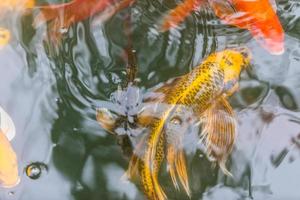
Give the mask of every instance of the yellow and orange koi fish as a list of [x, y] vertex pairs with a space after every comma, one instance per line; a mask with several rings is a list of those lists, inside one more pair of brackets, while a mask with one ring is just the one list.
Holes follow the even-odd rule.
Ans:
[[18, 172], [18, 168], [17, 157], [9, 141], [12, 140], [15, 134], [15, 128], [13, 123], [11, 119], [5, 111], [0, 107], [1, 124], [0, 125], [0, 186], [9, 188], [12, 187], [16, 186], [20, 181], [19, 175]]
[[[159, 95], [158, 100], [152, 99], [157, 105], [161, 104], [166, 105], [164, 110], [159, 112], [159, 116], [152, 117], [141, 111], [136, 122], [141, 124], [149, 129], [149, 134], [144, 135], [135, 148], [128, 167], [127, 175], [131, 180], [138, 175], [145, 194], [149, 200], [163, 200], [168, 198], [159, 183], [158, 177], [161, 165], [165, 158], [167, 162], [168, 170], [175, 188], [179, 190], [179, 185], [178, 180], [189, 197], [191, 195], [186, 167], [185, 157], [183, 145], [183, 140], [185, 133], [168, 128], [168, 124], [181, 124], [181, 114], [185, 112], [187, 108], [192, 110], [194, 114], [202, 124], [202, 130], [199, 136], [199, 142], [204, 142], [208, 155], [216, 159], [224, 173], [229, 174], [225, 165], [227, 158], [231, 151], [234, 143], [236, 131], [236, 124], [233, 110], [227, 100], [227, 97], [233, 94], [238, 88], [238, 82], [241, 71], [245, 66], [249, 65], [250, 60], [250, 56], [247, 50], [238, 50], [230, 49], [215, 53], [207, 57], [202, 64], [189, 73], [173, 80], [172, 84], [168, 84], [153, 91], [164, 96]], [[114, 124], [117, 120], [115, 116], [111, 115], [107, 109], [100, 109], [97, 113], [97, 119], [102, 127], [107, 129], [112, 133], [116, 127]]]
[[164, 20], [162, 26], [162, 30], [164, 31], [179, 24], [181, 22], [198, 6], [202, 3], [206, 2], [212, 7], [215, 13], [224, 23], [235, 26], [239, 28], [246, 29], [250, 31], [252, 35], [261, 46], [267, 50], [272, 54], [278, 55], [284, 53], [284, 31], [278, 18], [269, 0], [186, 0], [181, 4], [180, 4], [170, 12], [170, 13]]

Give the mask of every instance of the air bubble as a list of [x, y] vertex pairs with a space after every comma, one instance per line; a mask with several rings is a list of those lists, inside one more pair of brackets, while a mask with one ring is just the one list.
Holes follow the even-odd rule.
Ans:
[[26, 167], [25, 171], [27, 176], [31, 179], [35, 180], [39, 178], [40, 178], [43, 173], [48, 171], [48, 167], [44, 163], [36, 162], [34, 163], [32, 163]]

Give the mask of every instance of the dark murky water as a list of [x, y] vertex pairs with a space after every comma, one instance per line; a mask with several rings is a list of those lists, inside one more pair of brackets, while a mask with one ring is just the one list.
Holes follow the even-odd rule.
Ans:
[[[111, 95], [124, 80], [127, 62], [124, 50], [130, 38], [137, 55], [139, 85], [143, 91], [171, 78], [187, 73], [205, 57], [212, 52], [246, 43], [253, 53], [252, 68], [242, 74], [239, 91], [230, 99], [238, 118], [238, 138], [229, 163], [233, 177], [225, 176], [210, 164], [201, 153], [197, 152], [195, 157], [189, 159], [189, 167], [190, 181], [194, 199], [214, 200], [225, 199], [233, 200], [248, 199], [292, 200], [300, 199], [300, 192], [298, 188], [300, 181], [300, 115], [299, 111], [300, 99], [300, 3], [295, 0], [277, 0], [278, 14], [285, 30], [285, 53], [280, 56], [272, 56], [258, 45], [247, 31], [221, 24], [210, 10], [195, 12], [178, 28], [165, 33], [157, 32], [157, 23], [168, 9], [175, 5], [174, 1], [160, 1], [140, 0], [130, 9], [125, 9], [104, 23], [99, 23], [96, 18], [76, 23], [63, 37], [62, 44], [57, 47], [44, 40], [46, 26], [35, 29], [31, 26], [32, 16], [22, 17], [15, 13], [11, 13], [0, 20], [0, 25], [9, 29], [12, 34], [12, 41], [0, 51], [0, 93], [0, 104], [12, 117], [16, 126], [17, 134], [12, 144], [17, 153], [22, 183], [11, 189], [0, 189], [0, 200], [40, 200], [143, 199], [143, 195], [135, 185], [120, 179], [127, 167], [128, 162], [115, 138], [107, 133], [100, 127], [95, 118], [95, 109], [109, 103]], [[131, 16], [130, 36], [124, 33], [125, 19], [129, 12]], [[174, 191], [169, 195], [169, 199], [183, 199], [188, 198], [183, 194]], [[167, 192], [173, 190], [169, 182], [163, 186]]]

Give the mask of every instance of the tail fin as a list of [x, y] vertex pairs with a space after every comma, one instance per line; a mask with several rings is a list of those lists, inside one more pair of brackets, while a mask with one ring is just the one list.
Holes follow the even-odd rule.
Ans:
[[227, 169], [225, 164], [229, 154], [232, 150], [235, 138], [236, 130], [236, 123], [234, 113], [229, 103], [225, 98], [222, 98], [214, 104], [204, 113], [202, 118], [203, 124], [203, 131], [201, 132], [201, 136], [206, 146], [209, 155], [215, 158], [218, 162], [220, 167], [225, 174], [231, 175]]

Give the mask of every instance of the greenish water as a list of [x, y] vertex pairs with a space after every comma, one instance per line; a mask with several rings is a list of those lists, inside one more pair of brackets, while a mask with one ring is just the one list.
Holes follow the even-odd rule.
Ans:
[[[17, 13], [12, 13], [0, 20], [0, 25], [11, 30], [13, 39], [10, 44], [0, 50], [0, 104], [12, 117], [16, 126], [17, 134], [12, 144], [17, 153], [21, 182], [17, 187], [9, 189], [0, 188], [0, 200], [67, 200], [144, 199], [141, 190], [134, 184], [120, 179], [128, 165], [128, 159], [115, 138], [104, 131], [97, 122], [95, 116], [96, 107], [111, 105], [111, 96], [126, 78], [127, 60], [125, 50], [130, 39], [137, 54], [139, 88], [142, 93], [164, 81], [187, 73], [201, 62], [203, 58], [215, 51], [246, 44], [251, 50], [253, 54], [252, 68], [242, 73], [239, 90], [230, 100], [238, 118], [238, 134], [236, 144], [228, 164], [232, 177], [226, 176], [211, 164], [199, 150], [188, 158], [188, 168], [193, 199], [213, 200], [226, 199], [230, 200], [247, 199], [293, 200], [300, 199], [300, 192], [298, 188], [300, 181], [300, 115], [299, 111], [300, 97], [300, 5], [299, 1], [285, 0], [277, 1], [277, 11], [285, 31], [285, 54], [278, 56], [272, 56], [258, 45], [251, 37], [249, 32], [221, 24], [211, 10], [198, 11], [189, 16], [185, 22], [177, 28], [165, 33], [157, 32], [157, 24], [168, 10], [175, 5], [175, 1], [161, 1], [139, 0], [129, 9], [125, 9], [104, 23], [99, 23], [95, 17], [75, 24], [63, 37], [62, 42], [58, 47], [45, 39], [46, 25], [36, 29], [32, 27], [32, 15], [20, 17]], [[188, 199], [183, 192], [174, 190], [168, 175], [162, 166], [162, 184], [170, 199]], [[33, 163], [38, 175], [30, 178], [24, 172], [27, 166]], [[129, 34], [125, 33], [126, 17], [130, 14]]]

